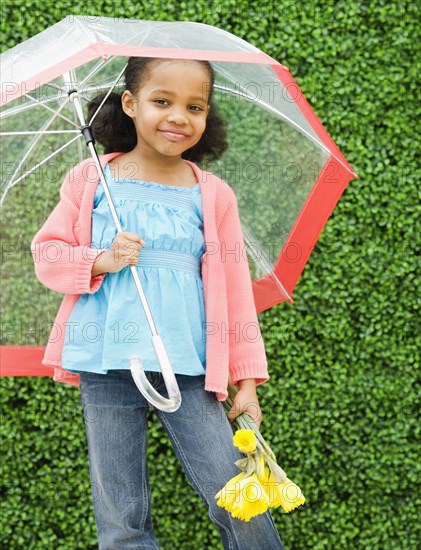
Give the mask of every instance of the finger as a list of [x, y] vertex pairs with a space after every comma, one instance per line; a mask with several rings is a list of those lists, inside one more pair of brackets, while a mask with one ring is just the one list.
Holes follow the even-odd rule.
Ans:
[[238, 404], [234, 404], [231, 409], [227, 412], [227, 416], [230, 422], [233, 422], [241, 412], [239, 409]]
[[254, 422], [258, 425], [261, 423], [262, 419], [262, 414], [260, 410], [253, 407], [252, 407], [247, 410], [243, 412], [245, 412], [249, 415]]
[[131, 232], [123, 232], [122, 235], [129, 241], [141, 244], [142, 242], [144, 243], [141, 238], [137, 233]]
[[132, 241], [126, 241], [126, 242], [123, 247], [121, 254], [130, 258], [139, 255], [140, 249], [141, 247], [139, 243], [136, 243]]
[[139, 260], [139, 255], [140, 257], [139, 250], [135, 250], [137, 251], [131, 251], [130, 253], [126, 254], [127, 260], [132, 263], [137, 263]]
[[230, 423], [234, 422], [237, 416], [235, 415], [227, 415], [228, 419], [230, 422]]
[[127, 241], [124, 248], [132, 253], [139, 253], [141, 246], [139, 243], [131, 241]]

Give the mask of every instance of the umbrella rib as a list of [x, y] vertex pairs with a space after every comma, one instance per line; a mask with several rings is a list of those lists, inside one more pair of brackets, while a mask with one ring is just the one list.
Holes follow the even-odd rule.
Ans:
[[14, 179], [17, 174], [28, 157], [41, 138], [42, 136], [42, 132], [46, 131], [49, 127], [59, 115], [60, 112], [68, 101], [68, 96], [59, 107], [58, 112], [53, 111], [53, 115], [44, 125], [40, 131], [32, 141], [26, 152], [18, 164], [10, 179], [9, 183], [6, 186], [5, 194], [3, 196], [0, 205], [3, 201], [6, 194], [8, 190], [12, 188], [14, 184]]
[[58, 90], [64, 93], [66, 93], [65, 89], [61, 87], [56, 84], [49, 82], [51, 83], [46, 83], [45, 86], [50, 87], [51, 87], [56, 90]]
[[[261, 104], [266, 110], [277, 115], [284, 120], [294, 127], [301, 133], [307, 137], [314, 143], [323, 149], [328, 155], [334, 157], [349, 173], [349, 169], [343, 161], [339, 158], [332, 152], [321, 142], [304, 129], [287, 116], [282, 113], [278, 110], [259, 99], [257, 103]], [[225, 86], [215, 85], [214, 84], [214, 88], [242, 97], [253, 102], [256, 102], [256, 98], [253, 98], [244, 93], [237, 90], [234, 90]]]
[[[13, 173], [0, 200], [0, 208], [3, 203], [7, 194], [11, 188], [28, 176], [70, 144], [81, 137], [80, 131], [77, 124], [61, 114], [60, 112], [68, 102], [68, 96], [60, 106], [58, 112], [50, 107], [32, 97], [26, 93], [26, 97], [38, 105], [53, 113], [54, 116], [49, 120], [39, 132], [35, 132], [36, 137], [31, 144], [28, 150]], [[77, 132], [79, 134], [33, 167], [18, 178], [14, 179], [25, 161], [43, 134], [54, 133], [62, 133], [65, 131], [48, 131], [47, 129], [58, 116], [79, 129], [74, 131], [66, 131], [67, 134]], [[91, 121], [93, 120], [111, 92], [121, 77], [127, 64], [126, 64], [112, 85], [106, 96], [94, 115]], [[102, 67], [105, 62], [100, 63], [102, 64], [97, 64], [91, 73], [82, 81], [85, 82]], [[13, 133], [3, 133], [0, 135], [32, 135], [32, 133], [26, 132], [19, 133], [15, 132]], [[54, 85], [50, 85], [62, 91], [62, 89]]]
[[25, 135], [34, 135], [57, 134], [76, 134], [80, 132], [80, 130], [40, 130], [38, 131], [18, 131], [4, 132], [0, 132], [1, 137], [2, 136]]
[[[112, 56], [106, 60], [108, 61], [101, 60], [94, 66], [90, 72], [77, 86], [79, 95], [82, 97], [85, 90], [82, 90], [87, 82], [102, 69], [107, 62], [108, 62], [115, 57]], [[76, 78], [75, 71], [71, 69], [70, 73], [74, 75], [74, 82], [76, 82]], [[88, 87], [88, 92], [92, 89], [98, 90], [95, 84], [92, 88]]]
[[9, 108], [5, 107], [0, 114], [0, 119], [5, 119], [9, 117], [34, 108], [35, 107], [43, 106], [46, 103], [56, 100], [56, 98], [50, 98], [42, 101], [38, 101], [26, 94], [26, 95], [22, 97], [27, 97], [35, 103], [28, 103], [28, 102], [23, 105], [18, 106]]
[[64, 107], [68, 101], [68, 97], [66, 97], [65, 101], [61, 104], [58, 111], [56, 111], [50, 107], [45, 104], [39, 102], [29, 94], [26, 94], [26, 97], [38, 104], [42, 107], [51, 112], [55, 115], [61, 118], [79, 130], [79, 126], [73, 121], [61, 114], [60, 112]]
[[73, 138], [55, 151], [49, 155], [26, 172], [21, 176], [15, 180], [11, 180], [8, 184], [1, 198], [0, 203], [0, 207], [1, 207], [9, 190], [17, 184], [35, 171], [49, 160], [55, 156], [67, 147], [76, 140], [81, 138], [83, 134], [79, 134]]
[[99, 72], [100, 69], [109, 61], [115, 57], [113, 56], [106, 61], [101, 60], [91, 71], [83, 80], [80, 84], [80, 87], [83, 87], [89, 79], [90, 79]]
[[114, 88], [124, 72], [127, 66], [127, 62], [126, 64], [120, 72], [118, 76], [114, 81], [103, 100], [97, 109], [88, 123], [89, 126], [91, 126], [98, 113], [104, 104]]
[[75, 123], [63, 115], [58, 113], [51, 108], [46, 105], [47, 102], [55, 100], [52, 98], [42, 101], [37, 100], [28, 94], [24, 95], [34, 103], [30, 104], [28, 103], [7, 110], [3, 110], [0, 114], [0, 119], [5, 119], [9, 117], [22, 112], [26, 110], [31, 109], [34, 107], [42, 107], [56, 114], [61, 118], [73, 126], [79, 128]]

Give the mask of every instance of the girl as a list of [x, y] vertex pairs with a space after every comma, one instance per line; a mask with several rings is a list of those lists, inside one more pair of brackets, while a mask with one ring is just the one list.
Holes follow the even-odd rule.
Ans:
[[[215, 493], [231, 478], [240, 473], [234, 463], [241, 456], [232, 444], [233, 433], [221, 402], [227, 397], [228, 375], [239, 389], [229, 415], [230, 421], [246, 410], [260, 425], [261, 413], [255, 387], [268, 379], [266, 358], [257, 318], [235, 194], [227, 184], [212, 174], [199, 169], [195, 161], [218, 158], [226, 148], [224, 128], [212, 102], [213, 70], [209, 62], [142, 58], [130, 58], [125, 73], [126, 89], [121, 96], [113, 93], [95, 119], [92, 130], [96, 139], [106, 147], [100, 159], [124, 231], [117, 234], [95, 165], [88, 160], [75, 167], [64, 180], [59, 202], [31, 244], [37, 277], [49, 288], [65, 294], [42, 363], [55, 367], [54, 380], [79, 385], [88, 443], [91, 482], [100, 550], [159, 548], [152, 525], [146, 452], [148, 411], [154, 410], [164, 427], [191, 485], [205, 502], [210, 518], [219, 530], [224, 548], [240, 550], [283, 549], [269, 511], [244, 523], [216, 505]], [[128, 357], [140, 354], [148, 379], [160, 393], [167, 394], [151, 343], [150, 333], [130, 272], [129, 265], [135, 265], [178, 382], [182, 398], [181, 408], [171, 414], [154, 409], [137, 389], [130, 373]], [[94, 98], [89, 107], [90, 118], [103, 97]], [[51, 246], [58, 252], [50, 262], [48, 251]], [[248, 338], [250, 326], [254, 328], [253, 338]]]

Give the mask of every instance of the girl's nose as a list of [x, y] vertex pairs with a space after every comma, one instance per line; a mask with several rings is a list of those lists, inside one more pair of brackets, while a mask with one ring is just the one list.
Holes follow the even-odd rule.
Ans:
[[188, 122], [187, 118], [183, 113], [174, 111], [170, 113], [169, 113], [167, 117], [168, 122], [172, 122], [178, 125], [185, 124]]

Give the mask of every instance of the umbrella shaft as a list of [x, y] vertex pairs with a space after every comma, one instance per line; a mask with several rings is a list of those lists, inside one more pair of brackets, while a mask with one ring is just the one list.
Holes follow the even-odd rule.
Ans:
[[[162, 373], [169, 398], [162, 397], [152, 386], [146, 377], [142, 367], [140, 358], [135, 358], [131, 360], [131, 370], [133, 378], [138, 388], [149, 402], [161, 410], [168, 412], [174, 412], [181, 406], [181, 396], [175, 375], [173, 371], [164, 345], [160, 336], [159, 336], [135, 266], [129, 266], [152, 334], [152, 341], [159, 364], [160, 369]], [[94, 145], [94, 141], [89, 126], [86, 125], [84, 116], [77, 90], [72, 90], [69, 94], [70, 99], [74, 104], [76, 112], [81, 124], [81, 132], [84, 137], [96, 166], [109, 206], [114, 221], [118, 232], [122, 232], [122, 227], [113, 202], [101, 164]]]
[[[118, 233], [123, 231], [108, 187], [94, 144], [91, 141], [88, 145], [90, 152], [99, 172], [102, 185], [107, 198], [111, 213], [117, 228]], [[154, 336], [158, 334], [147, 300], [140, 282], [138, 274], [135, 266], [129, 266], [141, 301], [152, 335]]]
[[[123, 231], [105, 178], [102, 167], [99, 160], [90, 131], [90, 128], [86, 126], [85, 118], [77, 90], [71, 90], [69, 93], [69, 97], [74, 106], [81, 125], [81, 131], [84, 136], [93, 159], [96, 165], [108, 202], [113, 219], [119, 232]], [[135, 266], [130, 266], [131, 272], [151, 331], [153, 337], [158, 334], [147, 300], [140, 282], [138, 274]]]

